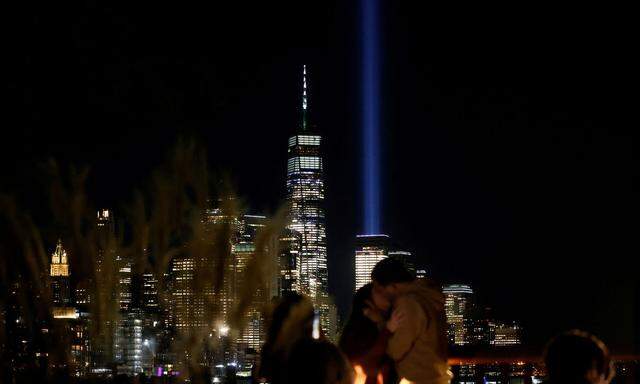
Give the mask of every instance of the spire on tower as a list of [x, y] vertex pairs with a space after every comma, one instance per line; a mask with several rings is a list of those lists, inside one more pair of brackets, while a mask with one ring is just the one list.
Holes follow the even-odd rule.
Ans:
[[307, 109], [308, 105], [307, 92], [306, 69], [306, 65], [303, 65], [303, 83], [302, 104], [302, 127], [303, 131], [306, 130], [307, 126]]
[[61, 239], [59, 239], [57, 243], [56, 248], [52, 256], [50, 270], [50, 276], [69, 276], [68, 265], [67, 254], [62, 245]]

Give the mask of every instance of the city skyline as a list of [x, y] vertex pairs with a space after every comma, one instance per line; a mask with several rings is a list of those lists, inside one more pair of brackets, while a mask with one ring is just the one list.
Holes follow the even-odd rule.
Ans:
[[[219, 288], [207, 281], [207, 271], [215, 277], [216, 272], [209, 265], [217, 265], [215, 254], [192, 255], [188, 252], [170, 258], [167, 271], [147, 270], [140, 276], [133, 272], [140, 269], [139, 262], [103, 245], [98, 247], [97, 272], [113, 264], [117, 278], [114, 298], [122, 316], [112, 325], [105, 323], [106, 328], [114, 327], [113, 345], [95, 346], [95, 350], [112, 351], [113, 360], [119, 364], [118, 372], [130, 374], [155, 373], [155, 354], [164, 355], [158, 348], [170, 327], [188, 335], [205, 332], [227, 337], [233, 303], [238, 302], [246, 280], [247, 269], [252, 260], [261, 251], [256, 246], [257, 237], [269, 221], [264, 215], [229, 213], [238, 198], [232, 196], [214, 201], [207, 197], [207, 207], [200, 213], [205, 243], [210, 242], [215, 246], [216, 230], [228, 225], [231, 230], [228, 273]], [[229, 360], [250, 368], [255, 362], [246, 358], [246, 350], [260, 351], [266, 334], [266, 324], [262, 309], [273, 298], [294, 292], [308, 295], [318, 310], [322, 329], [328, 338], [334, 340], [339, 330], [336, 310], [328, 291], [323, 172], [321, 150], [322, 137], [314, 134], [308, 119], [307, 67], [302, 65], [301, 117], [298, 132], [288, 140], [288, 156], [286, 176], [288, 212], [286, 227], [278, 236], [279, 248], [273, 260], [278, 269], [254, 295], [245, 317], [245, 328], [230, 340], [223, 352], [223, 365]], [[451, 345], [479, 345], [504, 346], [521, 344], [520, 328], [476, 315], [471, 309], [473, 292], [468, 285], [444, 285]], [[371, 271], [377, 262], [387, 257], [393, 257], [402, 261], [417, 278], [433, 278], [425, 273], [425, 265], [417, 261], [410, 252], [395, 244], [388, 235], [358, 235], [353, 261], [355, 265], [354, 283], [356, 289], [369, 282]], [[82, 286], [74, 287], [75, 296], [70, 293], [69, 269], [66, 252], [60, 238], [52, 255], [50, 268], [54, 304], [69, 306], [54, 311], [54, 317], [63, 319], [77, 304], [73, 318], [77, 318], [91, 298]], [[117, 232], [115, 216], [112, 209], [99, 209], [96, 216], [97, 229], [104, 244]], [[162, 309], [158, 287], [169, 286], [170, 305]], [[93, 357], [91, 370], [96, 371], [108, 368]], [[474, 334], [475, 325], [471, 320], [487, 325]], [[458, 300], [457, 293], [468, 293], [470, 298]], [[177, 355], [169, 365], [179, 364], [181, 357]], [[166, 365], [159, 365], [158, 370], [167, 371]], [[83, 276], [75, 276], [77, 281], [83, 280]], [[146, 358], [147, 351], [155, 351]], [[134, 282], [142, 279], [141, 286]]]
[[[637, 135], [620, 112], [632, 110], [623, 89], [628, 82], [619, 67], [624, 62], [622, 32], [591, 32], [582, 24], [568, 32], [567, 20], [550, 20], [539, 34], [539, 24], [499, 19], [495, 16], [456, 19], [448, 26], [429, 5], [380, 3], [385, 17], [382, 31], [381, 91], [386, 99], [381, 111], [383, 228], [430, 268], [428, 273], [444, 281], [469, 283], [486, 303], [495, 298], [495, 308], [523, 321], [531, 342], [540, 346], [553, 334], [568, 327], [587, 328], [619, 348], [634, 349], [640, 340], [636, 330], [638, 288], [635, 277], [635, 192], [631, 186], [637, 175], [632, 145]], [[272, 215], [286, 194], [283, 176], [286, 172], [288, 138], [299, 126], [300, 66], [305, 62], [313, 72], [312, 116], [323, 138], [326, 199], [328, 284], [344, 316], [348, 312], [353, 285], [352, 258], [357, 234], [361, 233], [360, 69], [356, 45], [358, 10], [349, 3], [309, 3], [298, 9], [260, 5], [252, 13], [230, 4], [218, 9], [189, 10], [158, 5], [158, 13], [184, 27], [169, 31], [159, 18], [140, 18], [148, 11], [141, 6], [103, 8], [82, 5], [62, 14], [38, 8], [18, 30], [27, 30], [25, 37], [10, 48], [11, 100], [4, 117], [9, 131], [4, 138], [2, 192], [13, 195], [43, 225], [45, 244], [54, 246], [60, 234], [51, 229], [48, 188], [42, 188], [42, 167], [51, 157], [59, 160], [61, 170], [89, 165], [88, 194], [97, 206], [123, 210], [179, 137], [192, 137], [208, 151], [209, 165], [221, 174], [229, 172], [240, 197], [251, 203], [252, 211]], [[242, 15], [241, 29], [226, 18], [212, 22], [210, 14]], [[64, 22], [77, 26], [70, 37], [57, 31]]]

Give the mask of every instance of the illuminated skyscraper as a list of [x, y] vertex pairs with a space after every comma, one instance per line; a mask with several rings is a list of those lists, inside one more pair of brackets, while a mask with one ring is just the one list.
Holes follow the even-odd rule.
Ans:
[[90, 328], [90, 320], [88, 314], [86, 312], [79, 314], [78, 318], [68, 320], [66, 325], [71, 345], [71, 361], [74, 375], [79, 377], [87, 374], [91, 363], [91, 357], [90, 353], [91, 349]]
[[102, 263], [103, 273], [107, 274], [113, 270], [115, 278], [115, 290], [107, 293], [106, 297], [115, 297], [120, 312], [112, 320], [114, 324], [112, 353], [114, 361], [117, 365], [117, 372], [131, 375], [141, 373], [141, 363], [140, 350], [142, 323], [142, 314], [134, 298], [134, 288], [133, 261], [131, 256], [123, 256], [115, 245], [115, 225], [111, 210], [103, 209], [98, 212], [98, 230], [104, 241], [104, 249], [102, 257]]
[[[256, 236], [261, 228], [265, 227], [266, 217], [255, 215], [244, 215], [240, 221], [238, 240], [232, 246], [233, 283], [231, 295], [231, 300], [236, 303], [242, 299], [243, 289], [245, 284], [246, 272], [249, 263], [256, 254]], [[274, 275], [267, 279], [267, 283], [264, 289], [258, 289], [251, 299], [251, 304], [245, 316], [246, 324], [237, 341], [239, 354], [243, 355], [247, 349], [259, 351], [265, 339], [266, 331], [266, 324], [262, 315], [262, 309], [276, 293], [275, 272]], [[267, 256], [270, 252], [264, 252], [262, 256]], [[277, 262], [274, 257], [273, 263]]]
[[130, 375], [136, 375], [143, 372], [143, 337], [142, 339], [143, 321], [141, 320], [142, 314], [138, 311], [130, 311], [122, 315], [117, 330], [116, 340], [114, 344], [115, 360], [118, 364], [118, 373]]
[[67, 254], [62, 245], [61, 240], [58, 240], [56, 248], [51, 257], [50, 272], [52, 294], [53, 304], [60, 307], [64, 307], [69, 305], [71, 301], [70, 293], [69, 266], [67, 258]]
[[179, 331], [189, 331], [200, 327], [204, 327], [203, 313], [204, 301], [197, 297], [195, 290], [194, 275], [195, 263], [193, 258], [189, 257], [180, 256], [174, 258], [171, 262], [170, 272], [171, 278], [171, 309], [173, 320], [173, 324]]
[[[91, 356], [92, 371], [101, 372], [109, 372], [114, 355], [114, 344], [118, 335], [116, 320], [113, 315], [119, 308], [118, 297], [113, 280], [120, 281], [112, 278], [117, 275], [114, 241], [115, 237], [115, 222], [111, 211], [107, 209], [101, 209], [97, 212], [96, 221], [97, 254], [95, 268], [95, 282], [86, 281], [77, 288], [77, 299], [82, 301], [86, 304], [90, 303], [104, 305], [108, 308], [98, 319], [94, 317], [94, 321], [100, 323], [97, 327], [99, 331], [92, 346]], [[95, 292], [90, 288], [95, 284]]]
[[302, 118], [298, 132], [288, 139], [287, 185], [287, 198], [290, 205], [290, 222], [287, 228], [300, 234], [299, 269], [299, 290], [311, 297], [320, 312], [323, 331], [328, 334], [336, 321], [332, 316], [331, 304], [328, 294], [328, 280], [325, 213], [324, 206], [325, 193], [324, 186], [323, 163], [321, 152], [321, 136], [313, 132], [308, 122], [308, 98], [307, 89], [306, 66], [303, 66]]
[[146, 313], [157, 313], [159, 310], [158, 280], [152, 272], [145, 272], [142, 277], [142, 301], [141, 305], [145, 312]]
[[144, 373], [148, 375], [152, 374], [154, 363], [162, 365], [167, 362], [164, 358], [164, 341], [170, 338], [170, 330], [167, 326], [167, 317], [168, 313], [161, 308], [160, 303], [160, 297], [158, 289], [160, 281], [153, 272], [148, 271], [142, 274], [142, 280], [138, 296], [141, 319], [142, 319], [142, 336], [143, 340], [141, 365]]
[[115, 260], [118, 273], [118, 283], [117, 287], [118, 299], [120, 310], [125, 312], [132, 309], [133, 301], [133, 296], [132, 287], [133, 283], [132, 270], [132, 262], [130, 258], [117, 255]]
[[303, 95], [301, 128], [297, 134], [289, 138], [288, 146], [287, 185], [288, 199], [291, 205], [291, 221], [289, 228], [301, 234], [301, 260], [300, 274], [302, 291], [309, 294], [313, 298], [327, 292], [327, 260], [325, 218], [324, 209], [324, 188], [323, 165], [320, 149], [321, 136], [311, 133], [307, 120], [307, 101], [306, 70], [305, 66], [303, 78]]
[[280, 276], [278, 278], [278, 296], [282, 296], [288, 293], [300, 291], [300, 233], [286, 228], [284, 232], [279, 239], [279, 248], [280, 252], [279, 265]]
[[423, 268], [417, 268], [416, 271], [416, 278], [419, 279], [426, 279], [427, 277], [427, 270]]
[[468, 330], [473, 301], [473, 290], [469, 285], [455, 284], [452, 284], [443, 286], [443, 291], [445, 298], [445, 308], [448, 327], [447, 334], [450, 344], [461, 345], [468, 344]]
[[70, 274], [67, 254], [62, 245], [61, 240], [58, 240], [55, 250], [52, 255], [50, 267], [50, 272], [52, 296], [53, 301], [52, 316], [58, 330], [66, 336], [62, 338], [70, 343], [70, 366], [71, 370], [75, 376], [81, 376], [87, 373], [90, 362], [90, 355], [89, 322], [85, 313], [81, 313], [78, 309], [72, 306], [70, 283]]
[[417, 272], [415, 256], [410, 252], [405, 250], [398, 249], [396, 246], [391, 249], [389, 249], [388, 254], [389, 257], [394, 258], [402, 262], [409, 271], [415, 276]]
[[489, 323], [490, 331], [490, 344], [496, 346], [513, 346], [521, 344], [521, 328], [518, 323], [514, 321], [507, 323], [505, 322], [493, 321]]
[[371, 273], [375, 265], [380, 261], [389, 256], [389, 245], [390, 239], [388, 235], [380, 234], [376, 235], [358, 235], [356, 239], [355, 262], [355, 291], [371, 281]]
[[[264, 342], [266, 330], [266, 324], [262, 315], [262, 310], [272, 297], [277, 295], [277, 276], [276, 269], [272, 270], [273, 274], [266, 279], [265, 287], [261, 288], [254, 292], [252, 297], [242, 297], [248, 293], [246, 289], [247, 269], [254, 257], [274, 257], [268, 265], [276, 265], [278, 256], [265, 250], [258, 250], [256, 242], [261, 230], [267, 224], [267, 217], [259, 215], [238, 215], [234, 213], [226, 213], [222, 208], [207, 209], [203, 218], [212, 236], [216, 228], [221, 231], [223, 225], [229, 225], [230, 235], [228, 239], [230, 244], [229, 255], [220, 292], [216, 299], [221, 308], [221, 312], [217, 318], [216, 329], [220, 336], [227, 339], [221, 355], [214, 357], [216, 364], [227, 363], [246, 362], [247, 350], [258, 351]], [[244, 329], [235, 337], [230, 337], [235, 332], [230, 332], [229, 322], [233, 306], [242, 300], [249, 300], [250, 304], [244, 316]], [[192, 265], [184, 266], [188, 272], [184, 277], [188, 281], [193, 278]], [[193, 294], [188, 290], [185, 294], [189, 297]], [[175, 287], [181, 287], [182, 283]], [[257, 251], [261, 252], [256, 256]]]
[[[242, 235], [242, 223], [239, 216], [234, 213], [229, 213], [220, 208], [212, 208], [205, 210], [203, 219], [208, 239], [212, 242], [216, 237], [216, 233], [220, 231], [225, 231], [224, 226], [228, 225], [229, 234], [230, 238], [228, 239], [230, 247], [239, 242]], [[220, 307], [220, 317], [227, 320], [234, 302], [233, 297], [233, 290], [235, 285], [234, 278], [234, 264], [232, 259], [223, 266], [227, 270], [222, 275], [223, 280], [221, 289], [218, 296], [215, 300]], [[218, 261], [212, 260], [214, 264]]]

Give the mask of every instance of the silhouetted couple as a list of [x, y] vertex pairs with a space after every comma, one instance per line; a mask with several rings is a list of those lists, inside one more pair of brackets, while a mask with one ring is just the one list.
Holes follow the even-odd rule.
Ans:
[[[293, 294], [282, 298], [272, 314], [266, 343], [263, 347], [260, 363], [256, 373], [261, 382], [276, 384], [304, 383], [311, 384], [393, 384], [397, 383], [434, 384], [450, 383], [451, 377], [447, 361], [447, 346], [444, 298], [440, 288], [427, 279], [416, 280], [400, 261], [388, 258], [379, 262], [372, 271], [372, 284], [365, 285], [356, 292], [351, 315], [343, 329], [340, 341], [340, 349], [326, 339], [318, 329], [317, 315], [310, 300], [304, 296]], [[614, 371], [609, 353], [603, 343], [593, 336], [580, 331], [571, 331], [557, 337], [550, 342], [545, 353], [545, 361], [548, 372], [548, 384], [610, 384]]]
[[344, 328], [340, 342], [340, 347], [356, 369], [356, 374], [361, 369], [366, 376], [366, 384], [390, 383], [445, 384], [450, 382], [451, 376], [448, 368], [447, 355], [446, 322], [444, 308], [444, 297], [440, 288], [426, 279], [417, 279], [409, 272], [401, 261], [391, 258], [387, 258], [377, 263], [371, 274], [373, 283], [361, 287], [356, 293], [350, 318]]
[[444, 299], [440, 290], [425, 280], [417, 281], [401, 262], [389, 258], [378, 263], [372, 273], [373, 283], [359, 289], [356, 294], [351, 316], [343, 330], [339, 349], [331, 343], [319, 332], [313, 330], [315, 313], [311, 301], [303, 296], [292, 294], [280, 300], [271, 317], [270, 324], [257, 375], [262, 381], [277, 384], [284, 383], [353, 384], [406, 382], [420, 384], [426, 383], [443, 384], [451, 381], [445, 354], [447, 345], [445, 329]]

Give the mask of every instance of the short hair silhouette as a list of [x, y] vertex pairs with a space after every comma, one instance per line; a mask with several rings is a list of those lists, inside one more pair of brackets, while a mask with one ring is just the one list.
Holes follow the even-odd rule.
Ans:
[[415, 279], [414, 275], [407, 269], [403, 262], [394, 258], [387, 257], [376, 264], [373, 269], [371, 275], [372, 280], [384, 286], [386, 286], [395, 283], [410, 282]]
[[593, 335], [583, 331], [577, 330], [572, 330], [561, 334], [552, 339], [548, 344], [545, 350], [545, 362], [550, 382], [574, 383], [581, 382], [585, 379], [585, 375], [594, 367], [598, 374], [603, 374], [608, 377], [610, 368], [610, 355], [608, 350], [604, 343]]

